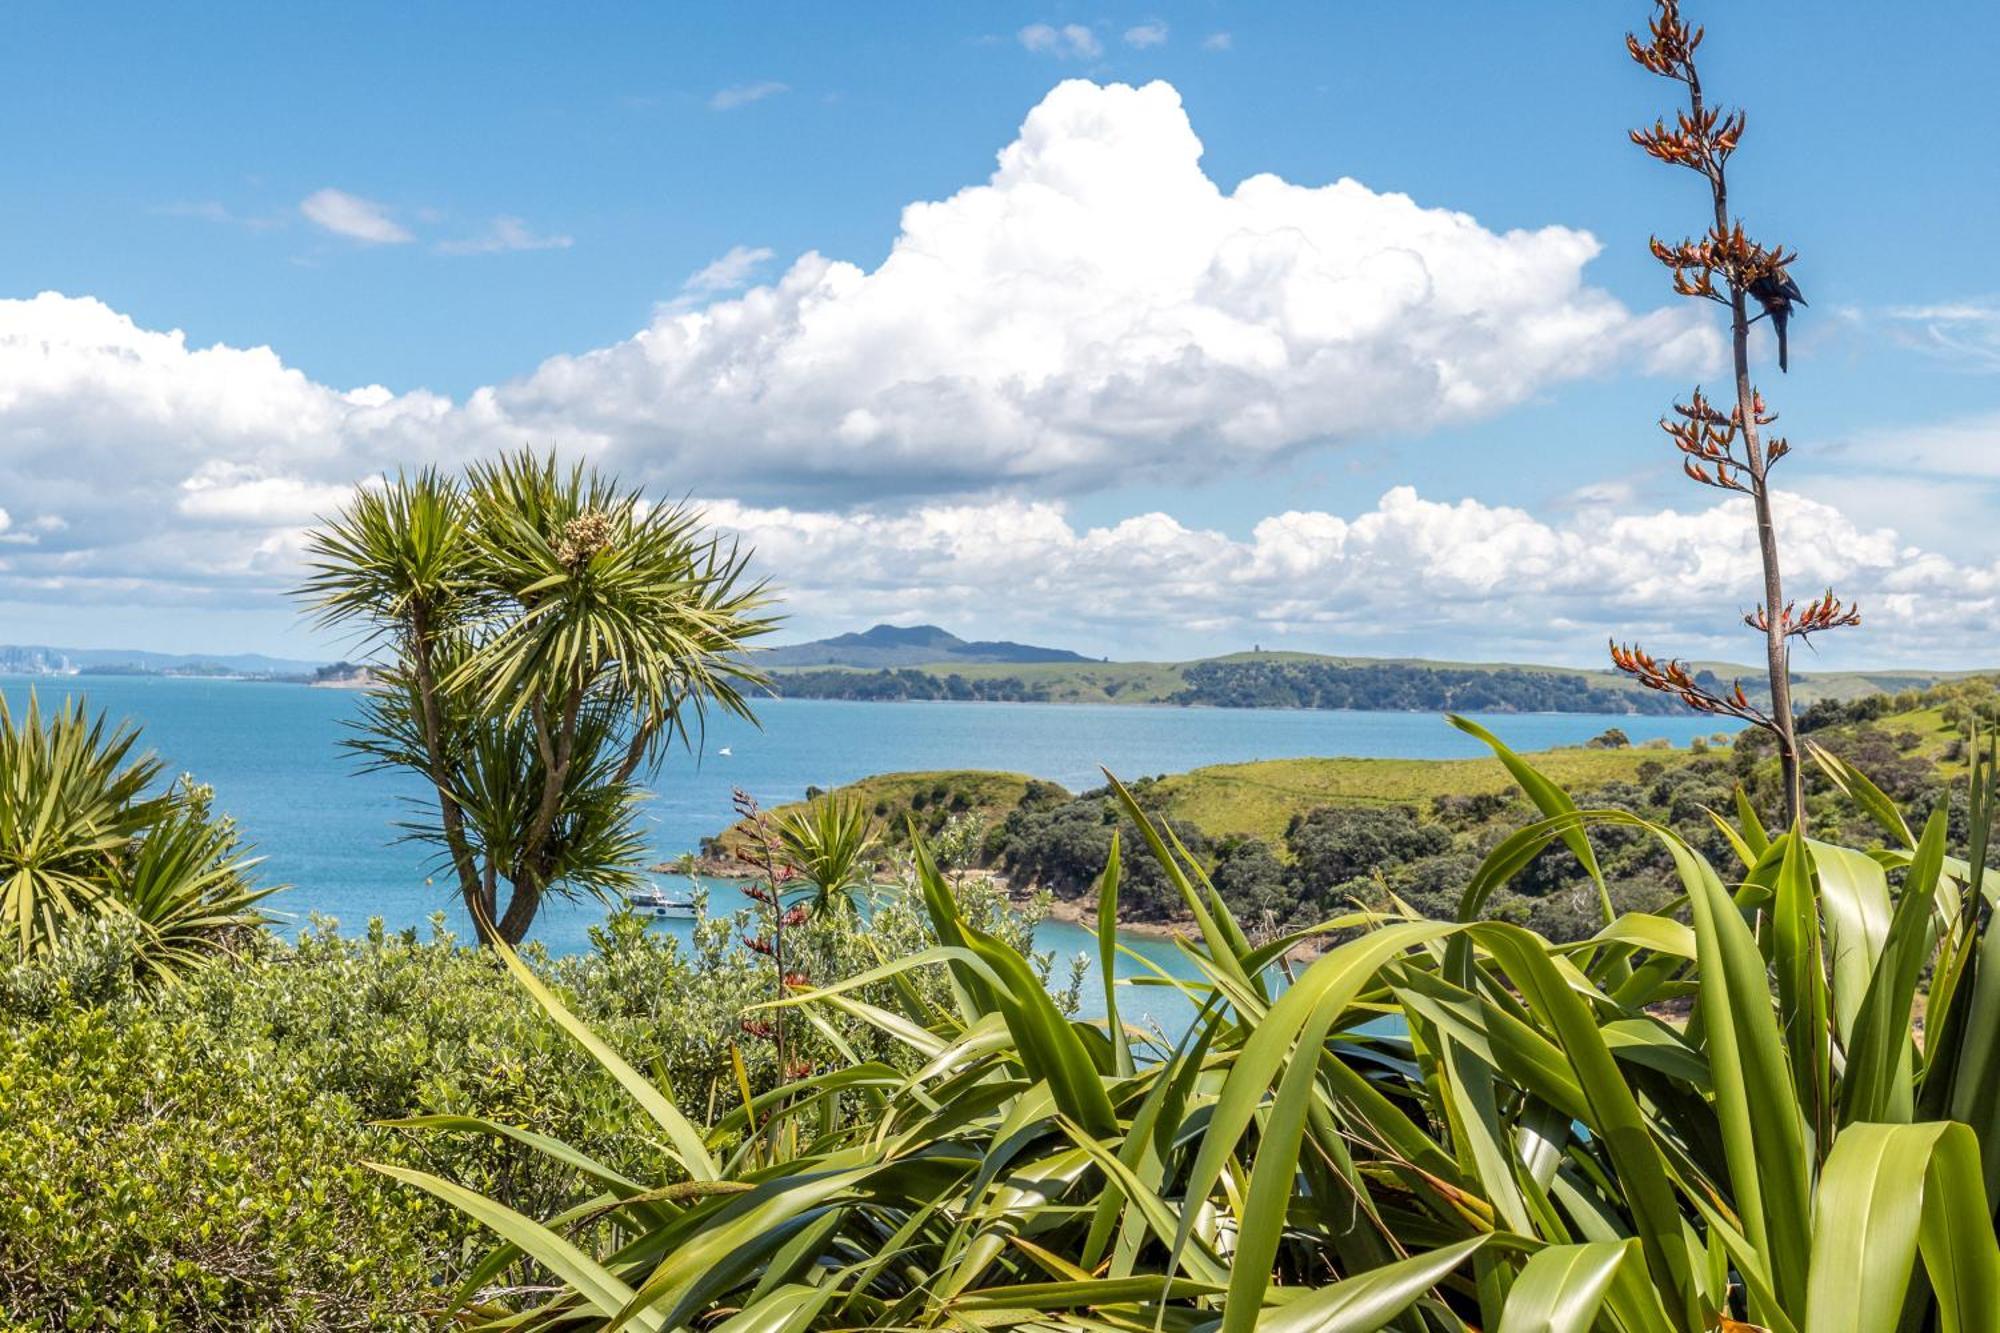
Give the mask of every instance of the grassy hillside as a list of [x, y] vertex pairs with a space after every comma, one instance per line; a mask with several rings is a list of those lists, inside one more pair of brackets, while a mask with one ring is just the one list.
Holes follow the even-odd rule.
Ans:
[[[970, 812], [978, 819], [983, 833], [1020, 804], [1032, 785], [1061, 794], [1062, 788], [1017, 773], [971, 770], [890, 773], [872, 776], [836, 789], [834, 794], [844, 799], [858, 799], [871, 814], [892, 846], [904, 844], [911, 819], [925, 832], [935, 832], [952, 815]], [[741, 845], [747, 828], [739, 822], [714, 839], [710, 850], [729, 854]], [[774, 807], [769, 813], [776, 817], [804, 807], [803, 800]]]
[[[1509, 792], [1514, 782], [1497, 758], [1459, 760], [1306, 758], [1210, 766], [1167, 777], [1154, 788], [1170, 816], [1187, 819], [1210, 833], [1250, 835], [1277, 843], [1292, 816], [1330, 805], [1410, 805], [1426, 811], [1437, 796]], [[1565, 789], [1582, 789], [1609, 782], [1634, 780], [1642, 763], [1673, 764], [1689, 758], [1689, 750], [1631, 748], [1615, 750], [1559, 749], [1529, 756], [1537, 768]]]
[[[971, 663], [946, 662], [918, 664], [919, 669], [936, 674], [956, 674], [968, 680], [1016, 679], [1046, 692], [1050, 702], [1152, 704], [1166, 703], [1189, 686], [1188, 669], [1212, 663], [1322, 663], [1346, 667], [1388, 666], [1482, 671], [1521, 670], [1543, 671], [1639, 695], [1642, 690], [1614, 672], [1501, 663], [1449, 663], [1418, 659], [1380, 659], [1329, 656], [1292, 652], [1244, 652], [1212, 658], [1173, 662]], [[772, 673], [781, 679], [795, 668], [778, 668]]]
[[[1436, 796], [1507, 792], [1513, 781], [1497, 759], [1446, 760], [1343, 758], [1300, 758], [1208, 766], [1165, 777], [1151, 788], [1168, 814], [1189, 820], [1215, 835], [1244, 834], [1276, 841], [1293, 815], [1328, 805], [1411, 805], [1426, 810]], [[953, 813], [972, 811], [985, 829], [995, 826], [1026, 797], [1031, 783], [1051, 794], [1063, 789], [1017, 773], [957, 770], [881, 774], [838, 788], [834, 795], [858, 799], [873, 813], [892, 842], [900, 844], [910, 815], [926, 830], [935, 828]], [[1580, 788], [1633, 778], [1645, 762], [1672, 764], [1688, 758], [1689, 750], [1639, 748], [1618, 750], [1558, 749], [1530, 756], [1539, 769], [1566, 787]], [[735, 847], [744, 832], [738, 824], [721, 835], [725, 846]], [[774, 808], [773, 815], [803, 807], [802, 800]]]

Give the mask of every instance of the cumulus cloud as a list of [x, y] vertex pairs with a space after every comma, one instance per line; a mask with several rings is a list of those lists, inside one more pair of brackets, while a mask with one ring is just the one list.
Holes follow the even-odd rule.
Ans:
[[[1360, 515], [1293, 510], [1266, 518], [1244, 539], [1191, 526], [1163, 512], [1139, 515], [1103, 527], [1078, 527], [1058, 504], [1017, 500], [923, 506], [904, 512], [831, 513], [716, 503], [710, 516], [757, 546], [759, 562], [824, 623], [839, 626], [915, 617], [1080, 646], [1135, 643], [1186, 653], [1185, 635], [1306, 644], [1333, 651], [1459, 653], [1599, 663], [1607, 636], [1638, 637], [1656, 650], [1708, 657], [1754, 656], [1756, 642], [1732, 629], [1758, 595], [1754, 527], [1747, 501], [1733, 499], [1699, 511], [1624, 512], [1586, 507], [1553, 523], [1516, 508], [1430, 499], [1398, 486]], [[1827, 644], [1848, 660], [1958, 661], [2000, 625], [2000, 566], [1965, 565], [1907, 546], [1892, 531], [1860, 528], [1837, 510], [1796, 495], [1777, 500], [1794, 588], [1835, 586], [1864, 605], [1869, 629]]]
[[353, 496], [354, 488], [349, 485], [309, 483], [293, 477], [267, 475], [254, 466], [211, 460], [181, 482], [176, 512], [188, 518], [227, 525], [260, 528], [303, 525], [338, 511]]
[[[1469, 216], [1345, 179], [1314, 187], [1259, 174], [1226, 191], [1201, 170], [1201, 146], [1173, 88], [1062, 83], [1033, 110], [987, 182], [907, 209], [887, 258], [874, 270], [807, 252], [771, 282], [719, 300], [769, 254], [739, 247], [706, 268], [638, 334], [613, 346], [551, 358], [531, 374], [452, 402], [431, 394], [338, 390], [308, 381], [267, 349], [189, 349], [178, 335], [144, 331], [94, 301], [47, 296], [5, 306], [13, 359], [39, 410], [104, 425], [103, 450], [155, 451], [188, 473], [205, 458], [251, 463], [310, 482], [347, 482], [373, 458], [432, 458], [460, 446], [542, 439], [597, 453], [633, 477], [713, 493], [788, 500], [959, 492], [1014, 485], [1067, 494], [1148, 477], [1183, 481], [1342, 442], [1411, 434], [1493, 415], [1568, 379], [1618, 368], [1691, 371], [1716, 355], [1717, 332], [1692, 308], [1637, 314], [1583, 280], [1597, 240], [1569, 227], [1493, 232]], [[0, 442], [23, 421], [0, 384]], [[310, 438], [307, 448], [267, 448], [248, 420], [280, 442]]]
[[711, 109], [719, 111], [734, 110], [790, 91], [789, 85], [781, 82], [766, 80], [723, 88], [712, 95], [709, 101]]
[[1227, 31], [1217, 31], [1206, 36], [1203, 40], [1202, 45], [1204, 49], [1213, 52], [1224, 52], [1233, 49], [1233, 38], [1231, 33]]
[[1712, 324], [1688, 307], [1637, 315], [1582, 278], [1600, 245], [1587, 233], [1559, 226], [1494, 233], [1469, 216], [1345, 180], [1311, 187], [1260, 174], [1225, 192], [1200, 169], [1201, 148], [1174, 89], [1064, 82], [1032, 112], [988, 183], [907, 208], [889, 257], [873, 271], [808, 252], [772, 283], [697, 311], [670, 309], [626, 343], [558, 359], [495, 393], [503, 410], [539, 431], [578, 432], [705, 486], [719, 469], [782, 470], [787, 484], [858, 493], [960, 489], [1004, 482], [1082, 489], [1141, 472], [1185, 478], [1227, 456], [1236, 467], [1329, 443], [1407, 433], [1494, 414], [1561, 381], [1622, 366], [1688, 372], [1711, 362], [1719, 345]]
[[1093, 31], [1085, 25], [1074, 23], [1057, 26], [1040, 22], [1024, 26], [1017, 34], [1020, 44], [1030, 52], [1049, 54], [1061, 59], [1077, 58], [1092, 59], [1102, 55], [1102, 44]]
[[1126, 44], [1137, 49], [1145, 49], [1164, 45], [1168, 41], [1169, 33], [1168, 27], [1164, 22], [1150, 21], [1127, 28], [1123, 34], [1123, 39]]
[[[296, 577], [297, 528], [358, 480], [408, 464], [452, 464], [527, 440], [549, 441], [671, 493], [727, 497], [747, 513], [795, 505], [807, 526], [841, 527], [844, 507], [863, 501], [854, 531], [879, 534], [885, 525], [978, 523], [996, 553], [1023, 531], [1053, 556], [1098, 544], [1133, 568], [1159, 567], [1187, 586], [1278, 559], [1229, 554], [1243, 544], [1151, 518], [1068, 536], [1064, 511], [1004, 497], [1026, 493], [1058, 498], [1152, 477], [1184, 482], [1346, 442], [1409, 435], [1493, 415], [1577, 376], [1623, 369], [1688, 371], [1715, 357], [1717, 334], [1692, 311], [1636, 313], [1584, 280], [1598, 242], [1564, 226], [1496, 233], [1467, 215], [1346, 180], [1311, 186], [1260, 174], [1227, 189], [1201, 170], [1201, 148], [1174, 89], [1063, 83], [1032, 111], [987, 181], [906, 209], [887, 258], [872, 270], [810, 252], [754, 287], [769, 250], [737, 247], [695, 273], [644, 329], [619, 344], [550, 359], [529, 375], [463, 397], [318, 384], [267, 347], [197, 346], [178, 331], [145, 328], [97, 300], [53, 294], [0, 302], [0, 495], [13, 515], [62, 515], [67, 524], [12, 561], [10, 596], [226, 599], [285, 586]], [[407, 234], [379, 206], [324, 190], [318, 222], [386, 239]], [[885, 566], [881, 587], [923, 588], [924, 569]]]
[[[1608, 634], [1635, 635], [1656, 649], [1707, 656], [1744, 655], [1747, 641], [1727, 630], [1756, 597], [1753, 523], [1740, 499], [1697, 510], [1645, 510], [1616, 486], [1579, 489], [1554, 516], [1396, 488], [1359, 514], [1288, 509], [1233, 535], [1160, 512], [1084, 526], [1061, 501], [1002, 494], [908, 504], [778, 504], [707, 486], [709, 516], [757, 547], [757, 563], [820, 628], [911, 616], [1021, 637], [1173, 655], [1215, 642], [1286, 642], [1336, 651], [1450, 653], [1591, 662]], [[48, 296], [0, 303], [0, 485], [10, 516], [4, 537], [34, 532], [35, 544], [9, 543], [0, 602], [221, 607], [279, 603], [277, 593], [298, 581], [301, 529], [342, 502], [357, 482], [411, 463], [457, 463], [524, 438], [500, 391], [483, 390], [464, 403], [371, 387], [339, 392], [314, 383], [264, 348], [192, 347], [181, 333], [148, 331], [96, 301]], [[1779, 505], [1792, 587], [1805, 593], [1830, 583], [1862, 602], [1870, 629], [1831, 646], [1850, 660], [1965, 663], [2000, 631], [2000, 566], [1953, 559], [1814, 501], [1786, 494]]]
[[414, 239], [412, 232], [392, 219], [386, 205], [330, 187], [318, 190], [301, 201], [299, 208], [302, 215], [318, 226], [337, 235], [369, 244], [406, 244]]
[[441, 242], [436, 248], [442, 253], [456, 255], [485, 254], [570, 248], [574, 238], [565, 234], [536, 232], [521, 219], [513, 216], [502, 216], [494, 219], [485, 231], [473, 236]]

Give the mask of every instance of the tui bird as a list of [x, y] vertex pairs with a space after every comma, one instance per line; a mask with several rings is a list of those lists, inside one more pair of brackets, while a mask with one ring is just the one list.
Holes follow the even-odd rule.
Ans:
[[1757, 300], [1773, 323], [1778, 345], [1778, 356], [1781, 372], [1788, 372], [1787, 341], [1788, 321], [1794, 305], [1803, 306], [1808, 305], [1799, 288], [1786, 271], [1780, 269], [1760, 275], [1748, 287], [1749, 294]]

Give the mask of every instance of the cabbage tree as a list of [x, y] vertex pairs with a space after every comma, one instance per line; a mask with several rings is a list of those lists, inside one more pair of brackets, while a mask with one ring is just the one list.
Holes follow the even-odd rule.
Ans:
[[431, 790], [411, 836], [435, 844], [482, 939], [522, 940], [547, 893], [612, 892], [634, 883], [646, 852], [634, 804], [672, 745], [697, 735], [710, 707], [751, 719], [746, 692], [763, 678], [744, 658], [745, 644], [771, 628], [764, 586], [747, 578], [747, 554], [706, 527], [697, 509], [654, 503], [594, 469], [559, 467], [553, 455], [523, 450], [453, 475], [433, 468], [368, 485], [309, 537], [310, 576], [301, 590], [326, 626], [359, 629], [385, 662], [349, 745], [375, 767], [415, 772]]

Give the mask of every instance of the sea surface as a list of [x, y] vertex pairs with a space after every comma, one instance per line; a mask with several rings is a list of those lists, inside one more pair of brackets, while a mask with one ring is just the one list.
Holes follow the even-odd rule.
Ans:
[[[829, 788], [880, 772], [975, 768], [1023, 772], [1080, 791], [1103, 783], [1100, 767], [1128, 779], [1217, 763], [1309, 756], [1440, 758], [1481, 756], [1486, 750], [1435, 714], [1079, 705], [771, 700], [758, 706], [761, 728], [730, 718], [712, 719], [698, 753], [676, 753], [659, 773], [646, 815], [658, 859], [669, 860], [730, 823], [732, 789], [742, 788], [769, 806], [801, 798], [807, 785]], [[266, 904], [285, 924], [301, 927], [312, 914], [330, 916], [357, 932], [373, 916], [392, 927], [421, 926], [439, 909], [462, 935], [471, 932], [426, 847], [398, 841], [398, 822], [412, 817], [423, 784], [403, 774], [362, 773], [340, 742], [361, 700], [356, 692], [271, 683], [155, 677], [0, 678], [0, 694], [18, 711], [32, 690], [48, 703], [80, 692], [92, 708], [143, 727], [142, 747], [215, 788], [217, 808], [232, 814], [261, 857], [263, 881], [289, 886]], [[1522, 751], [1579, 743], [1615, 724], [1636, 742], [1660, 736], [1680, 745], [1718, 729], [1712, 718], [1584, 714], [1474, 715], [1511, 745]], [[606, 908], [595, 902], [550, 901], [541, 912], [533, 934], [555, 952], [581, 951]], [[1045, 921], [1036, 944], [1062, 958], [1096, 950], [1092, 934], [1076, 925]], [[1158, 990], [1144, 987], [1120, 1005], [1129, 1017], [1182, 1021], [1183, 1009]], [[1124, 944], [1181, 976], [1191, 971], [1171, 941], [1125, 933]], [[711, 912], [726, 913], [744, 902], [730, 882], [709, 883]], [[1083, 1010], [1101, 1014], [1102, 1003], [1086, 985]], [[657, 922], [654, 928], [687, 934], [686, 922]]]

